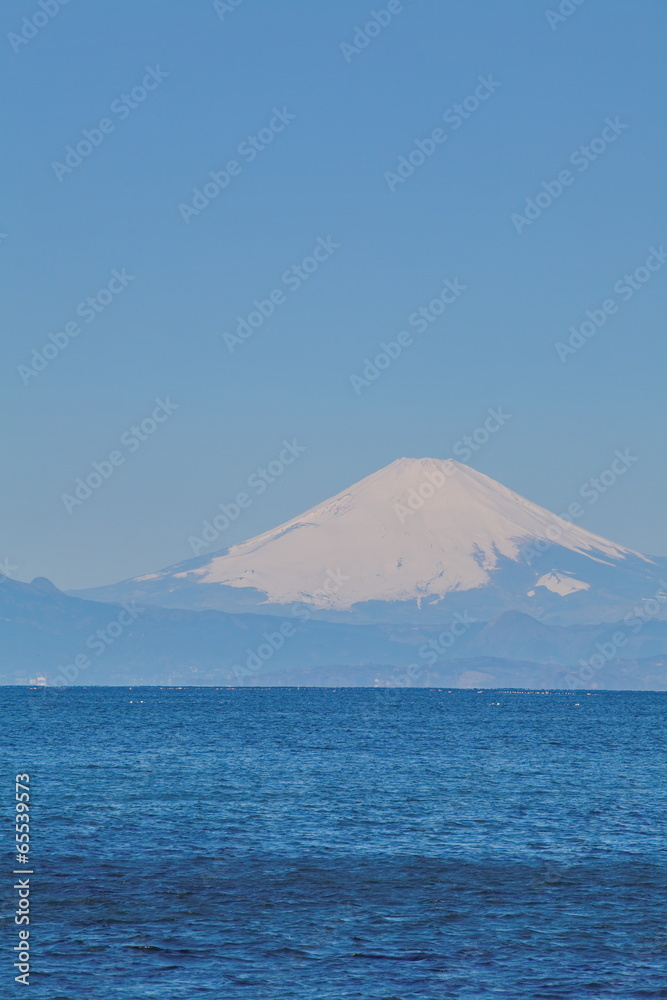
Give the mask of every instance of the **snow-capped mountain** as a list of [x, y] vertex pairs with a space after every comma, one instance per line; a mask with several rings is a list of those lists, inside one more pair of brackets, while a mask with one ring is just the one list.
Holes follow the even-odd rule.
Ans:
[[160, 572], [78, 594], [96, 600], [114, 601], [132, 598], [162, 606], [285, 614], [289, 605], [306, 605], [312, 615], [333, 620], [447, 622], [458, 612], [483, 621], [510, 609], [555, 622], [615, 621], [649, 600], [661, 609], [653, 615], [662, 618], [667, 608], [664, 560], [654, 560], [604, 539], [541, 508], [479, 472], [452, 460], [401, 458], [285, 524], [217, 553], [188, 560]]

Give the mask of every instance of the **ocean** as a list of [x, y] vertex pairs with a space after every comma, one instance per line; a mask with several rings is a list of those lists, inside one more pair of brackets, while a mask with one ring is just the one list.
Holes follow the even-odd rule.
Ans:
[[[61, 1000], [241, 1000], [481, 1000], [566, 1000], [667, 997], [666, 728], [667, 693], [535, 692], [392, 689], [71, 688], [58, 692], [5, 687], [2, 692], [3, 939], [0, 996]], [[15, 773], [30, 776], [30, 965], [30, 987], [14, 982], [13, 949], [17, 941], [14, 836]]]

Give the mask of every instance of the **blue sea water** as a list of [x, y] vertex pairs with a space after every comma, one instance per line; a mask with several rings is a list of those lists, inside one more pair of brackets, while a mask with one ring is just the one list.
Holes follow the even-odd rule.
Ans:
[[[2, 734], [2, 819], [4, 871], [0, 996], [61, 1000], [195, 1000], [424, 1000], [497, 998], [555, 1000], [667, 997], [666, 760], [666, 694], [338, 689], [72, 688], [59, 693], [6, 687], [0, 690]], [[14, 909], [14, 773], [31, 775], [31, 986], [13, 983]]]

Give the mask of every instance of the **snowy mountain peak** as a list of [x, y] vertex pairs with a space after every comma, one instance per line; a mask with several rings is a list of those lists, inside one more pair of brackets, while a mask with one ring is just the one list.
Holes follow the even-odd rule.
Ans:
[[174, 607], [288, 614], [292, 603], [306, 604], [320, 616], [364, 621], [449, 621], [454, 613], [467, 612], [484, 621], [510, 609], [552, 621], [618, 620], [654, 590], [661, 571], [654, 561], [565, 521], [461, 462], [424, 457], [398, 459], [291, 520], [246, 541], [209, 556], [199, 556], [160, 572], [82, 594], [100, 600], [137, 600]]
[[[502, 557], [508, 560], [526, 562], [522, 552], [536, 539], [557, 541], [560, 546], [602, 562], [638, 555], [566, 522], [464, 464], [451, 460], [401, 458], [292, 520], [211, 558], [207, 564], [181, 573], [196, 576], [202, 583], [254, 588], [267, 595], [268, 601], [282, 603], [305, 601], [317, 607], [345, 609], [361, 602], [439, 599], [454, 591], [464, 591], [487, 586]], [[325, 586], [327, 573], [338, 570], [346, 579], [333, 591]]]

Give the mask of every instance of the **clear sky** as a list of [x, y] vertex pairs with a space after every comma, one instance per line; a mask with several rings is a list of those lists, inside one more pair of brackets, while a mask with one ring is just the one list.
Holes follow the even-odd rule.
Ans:
[[[253, 498], [213, 549], [242, 540], [300, 512], [401, 456], [444, 458], [499, 405], [511, 416], [470, 458], [468, 463], [558, 514], [626, 448], [636, 460], [586, 510], [581, 526], [648, 553], [667, 554], [664, 392], [666, 263], [649, 253], [667, 243], [665, 213], [664, 42], [667, 13], [663, 0], [594, 0], [560, 5], [572, 14], [547, 17], [559, 4], [538, 0], [283, 1], [166, 3], [162, 0], [82, 2], [7, 0], [2, 9], [5, 159], [0, 244], [4, 274], [2, 404], [5, 433], [0, 551], [18, 580], [44, 574], [63, 588], [92, 586], [155, 570], [193, 555], [187, 539], [242, 490]], [[294, 440], [305, 450], [261, 493], [247, 490], [248, 478]], [[401, 353], [366, 386], [350, 379], [403, 331]], [[69, 512], [63, 498], [114, 451], [105, 480]], [[238, 344], [231, 338], [256, 299], [274, 312]], [[598, 317], [567, 353], [557, 350], [588, 317]], [[448, 303], [430, 306], [449, 279]], [[412, 314], [427, 306], [428, 322]]]

